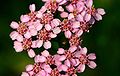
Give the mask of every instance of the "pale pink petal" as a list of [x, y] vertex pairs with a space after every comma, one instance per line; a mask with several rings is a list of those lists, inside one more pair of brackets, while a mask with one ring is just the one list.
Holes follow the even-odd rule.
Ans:
[[59, 48], [57, 52], [59, 54], [64, 54], [65, 50], [63, 48]]
[[71, 27], [75, 28], [79, 28], [80, 26], [80, 22], [76, 21], [74, 21], [73, 24], [73, 26]]
[[58, 26], [59, 25], [61, 21], [58, 19], [53, 19], [52, 22], [52, 24], [55, 24], [52, 26]]
[[74, 10], [74, 8], [72, 4], [68, 4], [70, 5], [66, 6], [66, 8], [69, 12], [73, 12]]
[[40, 72], [35, 75], [36, 76], [46, 76], [46, 72], [44, 70], [40, 70], [42, 71], [38, 71]]
[[94, 61], [89, 61], [88, 66], [93, 69], [96, 68], [97, 65], [96, 64]]
[[69, 60], [68, 59], [64, 61], [66, 62], [64, 64], [68, 66], [69, 68], [71, 65], [71, 64]]
[[51, 42], [49, 41], [44, 42], [44, 45], [43, 45], [45, 49], [50, 49], [51, 47]]
[[35, 60], [36, 63], [41, 62], [41, 63], [46, 61], [46, 58], [43, 56], [37, 55], [34, 60]]
[[41, 53], [43, 56], [48, 57], [50, 55], [48, 51], [46, 50], [45, 50], [42, 52]]
[[32, 36], [36, 36], [37, 34], [37, 30], [36, 29], [32, 29], [31, 27], [30, 32], [30, 33]]
[[18, 40], [16, 41], [22, 42], [23, 40], [23, 36], [19, 34], [16, 38]]
[[64, 10], [65, 9], [61, 6], [59, 6], [58, 9], [58, 11], [63, 12]]
[[88, 53], [88, 59], [95, 60], [96, 59], [96, 55], [94, 53], [90, 53], [89, 55]]
[[16, 29], [20, 26], [19, 25], [17, 22], [13, 21], [12, 21], [10, 25], [11, 28]]
[[57, 27], [53, 29], [53, 33], [55, 34], [59, 34], [61, 31], [62, 30], [58, 27]]
[[26, 72], [22, 72], [21, 76], [28, 76], [30, 75]]
[[56, 0], [57, 3], [59, 3], [64, 0]]
[[42, 13], [43, 13], [48, 9], [44, 6], [43, 5], [39, 11]]
[[79, 59], [75, 59], [76, 64], [73, 66], [78, 66], [80, 63]]
[[68, 1], [66, 0], [61, 0], [59, 4], [60, 5], [62, 5], [66, 3]]
[[47, 31], [51, 30], [51, 28], [50, 24], [46, 24], [45, 27], [45, 28]]
[[35, 66], [30, 64], [25, 67], [26, 69], [26, 71], [31, 71], [33, 68]]
[[49, 65], [44, 65], [43, 69], [44, 67], [44, 69], [47, 73], [51, 73], [52, 70]]
[[50, 1], [48, 0], [41, 0], [44, 2]]
[[37, 48], [36, 43], [36, 41], [32, 41], [32, 43], [31, 47], [33, 48]]
[[53, 38], [57, 37], [57, 35], [52, 33], [51, 34], [50, 32], [49, 37]]
[[82, 17], [84, 17], [86, 13], [86, 11], [82, 11], [81, 14]]
[[93, 0], [87, 0], [86, 2], [86, 6], [90, 8], [91, 8], [93, 4]]
[[75, 66], [76, 64], [76, 60], [74, 59], [69, 60], [71, 61], [71, 65]]
[[22, 43], [17, 41], [14, 42], [14, 47], [16, 52], [20, 52], [23, 51]]
[[40, 48], [43, 44], [43, 40], [36, 40], [36, 47]]
[[85, 47], [81, 49], [81, 54], [85, 54], [86, 56], [87, 52], [87, 48]]
[[79, 12], [80, 12], [84, 9], [84, 5], [85, 6], [83, 2], [79, 1], [78, 1], [76, 5], [78, 13]]
[[71, 12], [68, 16], [68, 20], [70, 20], [74, 18], [73, 12], [72, 14]]
[[67, 58], [66, 57], [65, 55], [61, 55], [59, 59], [59, 61], [63, 61]]
[[68, 51], [73, 52], [78, 48], [75, 46], [71, 46]]
[[85, 68], [85, 65], [84, 64], [80, 64], [77, 68], [78, 73], [84, 72]]
[[44, 24], [41, 24], [39, 20], [37, 21], [36, 21], [35, 25], [35, 29], [38, 31], [42, 29], [43, 25]]
[[31, 35], [29, 31], [27, 31], [24, 35], [24, 37], [28, 39], [29, 37], [30, 39]]
[[10, 38], [13, 40], [15, 40], [19, 34], [17, 33], [19, 32], [14, 31], [10, 33]]
[[23, 22], [28, 22], [30, 19], [31, 18], [27, 15], [21, 15], [20, 20]]
[[83, 21], [83, 16], [80, 14], [77, 15], [77, 20], [81, 22]]
[[69, 30], [65, 32], [65, 36], [66, 38], [70, 38], [72, 34]]
[[68, 17], [68, 13], [67, 12], [63, 12], [59, 15], [63, 18], [64, 18]]
[[30, 49], [29, 51], [28, 49], [28, 54], [30, 58], [32, 58], [36, 55], [35, 54], [34, 50]]
[[31, 4], [29, 7], [30, 11], [33, 12], [35, 11], [35, 4]]
[[84, 17], [84, 19], [86, 22], [90, 21], [91, 17], [91, 15], [90, 14], [86, 14]]
[[102, 20], [102, 16], [100, 14], [96, 13], [95, 16], [94, 16], [97, 21], [98, 21]]
[[62, 65], [58, 67], [58, 70], [61, 71], [67, 71], [68, 67], [66, 65]]
[[79, 38], [83, 33], [83, 30], [79, 30], [76, 34]]
[[92, 16], [89, 22], [90, 24], [94, 24], [95, 22], [95, 20]]
[[104, 15], [105, 14], [105, 10], [101, 8], [98, 8], [97, 11], [100, 15]]
[[39, 10], [36, 15], [37, 18], [42, 18], [43, 16], [43, 15]]

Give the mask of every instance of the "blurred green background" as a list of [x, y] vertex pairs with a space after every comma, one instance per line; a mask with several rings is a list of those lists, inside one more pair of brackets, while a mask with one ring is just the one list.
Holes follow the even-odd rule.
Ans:
[[[97, 58], [96, 62], [98, 66], [97, 67], [96, 69], [92, 70], [87, 67], [84, 73], [79, 74], [79, 76], [120, 76], [120, 32], [120, 5], [119, 7], [120, 0], [94, 0], [94, 4], [96, 8], [99, 7], [100, 7], [104, 8], [107, 14], [104, 16], [102, 21], [98, 22], [90, 29], [90, 33], [86, 33], [83, 38], [83, 45], [87, 47], [89, 50], [89, 52], [94, 52], [97, 54]], [[24, 14], [29, 12], [28, 5], [29, 7], [29, 4], [35, 3], [37, 7], [37, 11], [43, 4], [42, 2], [41, 4], [41, 0], [0, 0], [0, 76], [20, 76], [21, 72], [25, 70], [25, 66], [28, 64], [32, 64], [33, 62], [33, 60], [28, 57], [26, 52], [18, 53], [17, 54], [13, 48], [13, 42], [10, 38], [9, 35], [12, 30], [9, 26], [12, 20], [19, 21], [19, 18], [21, 14]]]

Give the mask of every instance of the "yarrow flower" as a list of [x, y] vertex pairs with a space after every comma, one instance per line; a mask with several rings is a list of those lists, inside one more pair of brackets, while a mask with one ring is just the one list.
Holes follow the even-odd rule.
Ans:
[[[93, 4], [93, 0], [41, 0], [45, 3], [37, 12], [36, 9], [35, 4], [31, 4], [29, 7], [30, 13], [23, 15], [20, 16], [20, 20], [19, 22], [13, 21], [11, 22], [10, 26], [13, 30], [15, 30], [10, 33], [10, 37], [14, 42], [14, 46], [13, 46], [16, 52], [22, 52], [23, 50], [27, 51], [28, 54], [30, 58], [34, 58], [34, 64], [30, 64], [25, 67], [26, 68], [25, 72], [22, 72], [21, 76], [77, 76], [76, 72], [77, 73], [81, 73], [85, 71], [85, 69], [86, 65], [92, 69], [96, 68], [97, 64], [93, 61], [97, 58], [96, 57], [95, 53], [93, 53], [87, 54], [87, 49], [86, 47], [82, 47], [82, 36], [85, 32], [89, 32], [89, 30], [95, 22], [95, 21], [99, 21], [102, 20], [102, 17], [105, 13], [104, 9], [100, 8], [95, 8]], [[51, 55], [48, 49], [52, 50], [51, 47], [54, 48], [52, 45], [51, 40], [56, 37], [63, 32], [66, 39], [67, 38], [68, 40], [69, 45], [70, 45], [68, 49], [61, 48], [59, 47], [57, 51], [57, 54]], [[35, 51], [38, 47], [38, 49], [42, 48], [43, 46], [44, 51], [43, 51], [38, 54], [37, 55]]]
[[59, 48], [57, 52], [57, 54], [53, 55], [53, 56], [49, 54], [50, 53], [46, 50], [45, 49], [42, 53], [41, 51], [41, 55], [36, 55], [34, 59], [35, 61], [34, 65], [29, 64], [29, 65], [26, 66], [26, 72], [23, 72], [21, 76], [27, 76], [25, 75], [32, 76], [65, 76], [63, 75], [68, 76], [78, 76], [76, 75], [77, 71], [79, 73], [84, 72], [85, 68], [85, 65], [87, 65], [91, 68], [94, 69], [96, 67], [96, 63], [92, 60], [95, 60], [96, 58], [95, 54], [93, 53], [87, 55], [87, 49], [86, 47], [82, 48], [79, 46], [80, 47], [72, 46], [67, 50], [62, 49], [64, 48]]

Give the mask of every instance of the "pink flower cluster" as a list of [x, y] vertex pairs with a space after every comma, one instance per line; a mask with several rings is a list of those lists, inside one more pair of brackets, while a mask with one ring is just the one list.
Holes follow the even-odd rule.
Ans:
[[[26, 66], [26, 72], [23, 72], [21, 76], [77, 76], [76, 72], [77, 73], [79, 73], [84, 72], [85, 68], [85, 65], [87, 65], [91, 68], [93, 69], [96, 67], [96, 63], [93, 60], [97, 59], [94, 53], [88, 54], [87, 53], [87, 49], [86, 47], [82, 48], [81, 45], [81, 37], [85, 32], [89, 32], [89, 28], [94, 24], [96, 20], [98, 21], [102, 20], [102, 15], [106, 14], [105, 13], [104, 9], [100, 8], [96, 9], [93, 5], [93, 0], [41, 0], [46, 3], [42, 6], [40, 10], [36, 11], [35, 12], [36, 9], [35, 4], [31, 4], [29, 7], [30, 13], [23, 15], [21, 15], [20, 20], [19, 22], [13, 21], [11, 22], [10, 27], [15, 30], [9, 34], [11, 38], [14, 42], [14, 48], [16, 51], [17, 52], [21, 52], [24, 50], [26, 50], [30, 58], [34, 58], [35, 63], [32, 66], [31, 64]], [[50, 49], [52, 45], [51, 40], [52, 38], [56, 38], [59, 33], [60, 33], [63, 32], [66, 38], [68, 38], [70, 46], [70, 48], [65, 50], [63, 48], [59, 48], [56, 55], [50, 55], [48, 51], [48, 49]], [[36, 55], [35, 51], [33, 51], [37, 48], [42, 48], [40, 47], [44, 47], [45, 50], [39, 55]], [[57, 14], [58, 17], [54, 16]]]
[[78, 76], [76, 75], [77, 71], [79, 73], [84, 72], [85, 68], [85, 65], [87, 65], [91, 68], [94, 69], [96, 67], [96, 63], [92, 60], [95, 60], [96, 58], [95, 54], [93, 53], [91, 53], [87, 55], [87, 49], [86, 47], [82, 48], [79, 46], [80, 47], [72, 46], [67, 50], [62, 49], [64, 48], [59, 48], [57, 52], [58, 53], [54, 55], [50, 55], [48, 51], [46, 50], [45, 49], [42, 53], [41, 51], [41, 55], [36, 55], [34, 59], [35, 62], [34, 65], [30, 64], [26, 66], [26, 72], [22, 72], [22, 75], [20, 76]]

